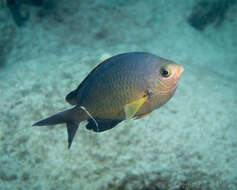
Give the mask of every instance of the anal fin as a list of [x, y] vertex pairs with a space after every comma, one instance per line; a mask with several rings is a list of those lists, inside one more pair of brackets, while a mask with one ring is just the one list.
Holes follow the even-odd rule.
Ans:
[[99, 119], [95, 118], [96, 121], [98, 125], [98, 127], [92, 119], [88, 119], [88, 123], [87, 123], [86, 127], [88, 130], [92, 130], [96, 132], [101, 132], [111, 129], [116, 126], [116, 125], [122, 121], [123, 120], [119, 120], [105, 119]]

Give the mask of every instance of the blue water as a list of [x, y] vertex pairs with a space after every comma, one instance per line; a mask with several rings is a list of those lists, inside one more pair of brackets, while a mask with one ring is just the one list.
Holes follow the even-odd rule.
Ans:
[[[226, 1], [212, 0], [199, 1], [191, 0], [156, 0], [98, 1], [86, 0], [76, 1], [20, 0], [16, 3], [6, 0], [0, 2], [0, 153], [0, 190], [27, 189], [45, 190], [110, 189], [162, 189], [180, 190], [195, 189], [232, 190], [237, 189], [237, 73], [237, 21], [236, 17], [237, 5], [235, 0]], [[81, 124], [70, 150], [67, 149], [67, 134], [64, 125], [37, 127], [31, 127], [35, 121], [70, 107], [64, 97], [79, 84], [95, 66], [105, 59], [114, 55], [131, 51], [146, 51], [177, 62], [185, 68], [175, 96], [164, 106], [143, 119], [124, 121], [116, 127], [103, 133], [96, 133], [85, 129], [85, 123]]]

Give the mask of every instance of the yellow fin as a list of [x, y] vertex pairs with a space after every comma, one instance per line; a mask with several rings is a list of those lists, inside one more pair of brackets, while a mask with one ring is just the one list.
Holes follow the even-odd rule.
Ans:
[[128, 104], [126, 104], [124, 110], [125, 110], [126, 118], [126, 119], [130, 119], [133, 118], [138, 111], [146, 100], [147, 100], [148, 97], [146, 97], [148, 96], [144, 97]]

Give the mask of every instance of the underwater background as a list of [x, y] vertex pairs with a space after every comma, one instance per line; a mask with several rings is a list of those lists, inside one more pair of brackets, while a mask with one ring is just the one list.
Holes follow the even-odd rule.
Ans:
[[[231, 0], [69, 0], [0, 0], [0, 190], [20, 190], [24, 189], [45, 190], [111, 189], [142, 190], [197, 190], [201, 189], [226, 190], [237, 190], [237, 18], [237, 0]], [[132, 51], [146, 51], [174, 61], [185, 68], [175, 95], [166, 105], [142, 119], [125, 121], [111, 130], [101, 133], [86, 130], [83, 123], [76, 134], [71, 150], [67, 150], [67, 136], [64, 124], [58, 126], [32, 127], [33, 122], [59, 111], [71, 107], [64, 99], [67, 93], [76, 88], [92, 69], [105, 59], [114, 55]]]

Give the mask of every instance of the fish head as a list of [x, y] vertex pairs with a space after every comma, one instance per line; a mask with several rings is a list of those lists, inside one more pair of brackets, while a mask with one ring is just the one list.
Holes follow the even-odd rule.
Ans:
[[182, 66], [174, 63], [173, 62], [170, 62], [163, 64], [158, 67], [152, 76], [153, 79], [152, 84], [152, 91], [154, 92], [151, 98], [150, 99], [150, 105], [152, 108], [156, 108], [160, 107], [166, 103], [173, 95], [178, 85], [178, 82], [184, 70]]
[[172, 91], [177, 87], [178, 83], [179, 80], [184, 70], [182, 66], [174, 63], [170, 63], [170, 64], [163, 65], [159, 68], [158, 79], [159, 86], [161, 87], [160, 90], [165, 92], [166, 91]]

